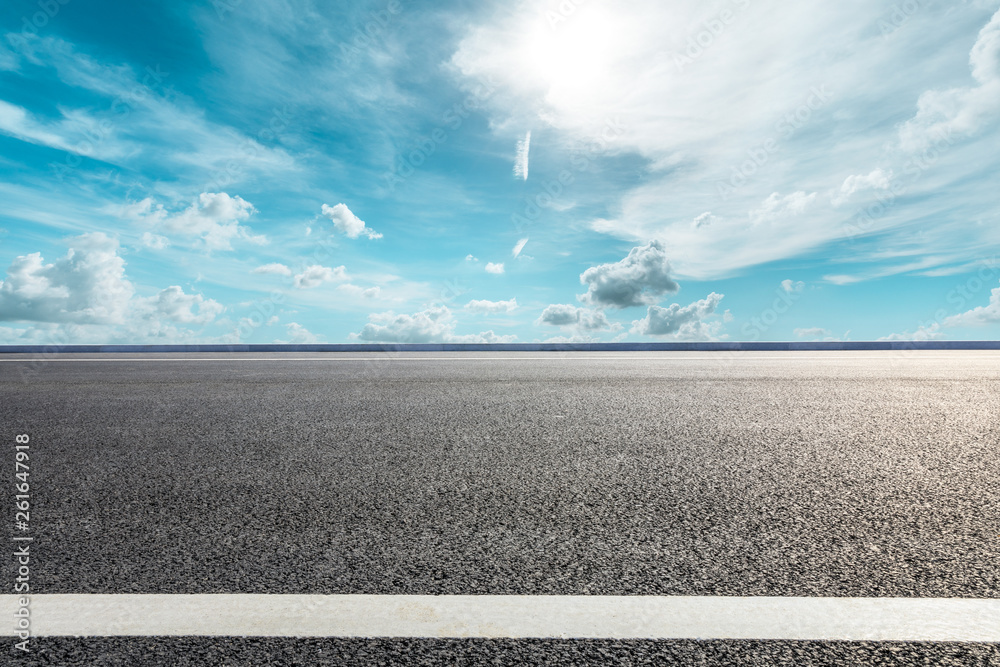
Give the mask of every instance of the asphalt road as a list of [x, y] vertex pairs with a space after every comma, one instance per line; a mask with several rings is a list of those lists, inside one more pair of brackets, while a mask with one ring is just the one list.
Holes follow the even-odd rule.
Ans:
[[[34, 593], [302, 593], [1000, 597], [1000, 355], [995, 352], [926, 352], [640, 353], [420, 353], [381, 355], [71, 355], [0, 362], [0, 421], [6, 443], [20, 432], [31, 435], [34, 549], [41, 555], [32, 579]], [[859, 652], [943, 664], [1000, 664], [997, 646], [886, 645], [787, 642], [577, 642], [571, 651], [549, 641], [310, 640], [293, 650], [348, 651], [332, 664], [370, 664], [357, 647], [390, 662], [401, 644], [423, 650], [431, 664], [476, 664], [478, 655], [578, 656], [565, 664], [621, 662], [678, 651], [682, 662], [714, 664], [713, 651], [731, 654], [729, 664], [803, 664], [857, 664]], [[140, 640], [38, 639], [64, 664], [103, 645], [108, 664], [143, 645]], [[288, 640], [239, 640], [231, 650], [262, 651]], [[178, 641], [215, 651], [216, 640], [194, 639]]]

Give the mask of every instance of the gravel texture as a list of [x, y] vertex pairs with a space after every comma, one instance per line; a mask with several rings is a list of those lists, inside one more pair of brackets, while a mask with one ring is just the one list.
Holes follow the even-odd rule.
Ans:
[[20, 364], [0, 363], [0, 420], [8, 442], [19, 432], [31, 434], [33, 592], [495, 594], [735, 595], [998, 597], [1000, 586], [1000, 354], [966, 353], [848, 353], [749, 355], [573, 355], [435, 360], [336, 361], [47, 363], [23, 375]]
[[[271, 354], [269, 361], [222, 360], [148, 361], [141, 354], [116, 363], [50, 362], [50, 356], [0, 364], [0, 424], [7, 443], [19, 432], [31, 435], [32, 590], [36, 593], [275, 593], [732, 595], [1000, 597], [1000, 355], [993, 353], [812, 353], [761, 354], [495, 354], [379, 355], [373, 359], [297, 361]], [[29, 658], [12, 651], [11, 664], [74, 665], [413, 664], [1000, 665], [998, 645], [836, 642], [187, 638], [34, 638]], [[7, 580], [13, 580], [13, 560], [4, 559]]]
[[458, 666], [500, 665], [634, 666], [693, 665], [755, 666], [763, 667], [824, 665], [849, 667], [884, 666], [986, 667], [1000, 665], [1000, 645], [845, 642], [713, 641], [493, 640], [481, 639], [431, 640], [413, 639], [347, 639], [185, 638], [45, 638], [37, 640], [34, 654], [27, 661], [18, 656], [13, 664], [103, 667], [178, 667], [208, 665], [219, 667], [282, 665], [328, 665], [332, 667], [369, 667], [385, 665]]

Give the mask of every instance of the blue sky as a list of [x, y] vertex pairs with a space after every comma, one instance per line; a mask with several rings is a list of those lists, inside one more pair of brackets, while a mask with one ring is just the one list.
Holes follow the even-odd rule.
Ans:
[[496, 342], [657, 340], [988, 339], [1000, 338], [1000, 150], [1000, 5], [997, 1], [689, 2], [570, 0], [549, 3], [244, 1], [127, 3], [73, 0], [4, 2], [0, 20], [0, 343]]

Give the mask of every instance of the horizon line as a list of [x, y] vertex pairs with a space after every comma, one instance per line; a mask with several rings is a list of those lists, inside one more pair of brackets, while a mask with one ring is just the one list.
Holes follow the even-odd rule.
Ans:
[[0, 345], [0, 354], [120, 353], [223, 352], [469, 352], [477, 351], [533, 352], [646, 351], [695, 351], [699, 352], [748, 351], [877, 351], [922, 350], [1000, 350], [1000, 340], [954, 341], [911, 341], [757, 341], [570, 343], [399, 343], [325, 344], [126, 344]]

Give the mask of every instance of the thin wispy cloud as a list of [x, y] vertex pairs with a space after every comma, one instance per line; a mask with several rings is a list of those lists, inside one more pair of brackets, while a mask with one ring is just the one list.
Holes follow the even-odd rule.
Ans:
[[523, 139], [519, 140], [517, 144], [515, 162], [513, 172], [515, 177], [527, 182], [529, 170], [529, 158], [531, 135], [530, 129]]
[[529, 240], [530, 239], [526, 237], [519, 240], [515, 245], [512, 250], [512, 257], [517, 258]]

